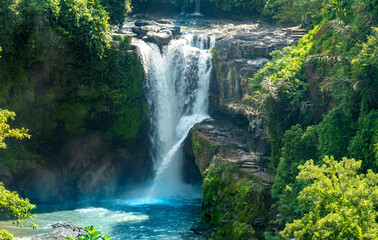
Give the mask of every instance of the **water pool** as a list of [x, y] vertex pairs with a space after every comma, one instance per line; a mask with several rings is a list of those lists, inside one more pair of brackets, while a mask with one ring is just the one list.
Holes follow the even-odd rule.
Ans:
[[24, 237], [31, 236], [52, 231], [51, 225], [60, 222], [68, 222], [80, 227], [92, 225], [96, 226], [104, 233], [112, 233], [112, 239], [116, 240], [139, 239], [205, 239], [190, 231], [191, 226], [200, 221], [201, 199], [159, 199], [153, 200], [137, 199], [135, 200], [118, 200], [86, 201], [56, 205], [38, 205], [38, 209], [35, 213], [39, 216], [32, 221], [38, 224], [38, 229], [34, 230], [28, 227], [18, 228], [9, 221], [0, 221], [0, 228], [4, 228], [12, 233], [17, 237]]

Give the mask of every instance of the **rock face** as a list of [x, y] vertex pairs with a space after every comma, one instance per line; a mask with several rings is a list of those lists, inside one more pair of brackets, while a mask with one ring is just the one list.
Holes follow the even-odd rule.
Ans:
[[[231, 120], [223, 119], [205, 121], [194, 126], [185, 142], [184, 149], [187, 161], [194, 160], [204, 179], [202, 187], [203, 191], [201, 223], [206, 224], [193, 227], [193, 231], [205, 236], [209, 239], [262, 239], [262, 233], [268, 228], [268, 219], [271, 214], [269, 211], [271, 202], [269, 183], [274, 182], [274, 174], [267, 172], [266, 159], [267, 144], [263, 135], [255, 129], [254, 137], [245, 130], [235, 125]], [[238, 228], [241, 231], [233, 231]]]
[[206, 174], [207, 169], [209, 168], [210, 164], [219, 161], [223, 161], [232, 163], [236, 165], [243, 171], [266, 182], [270, 183], [274, 182], [274, 174], [269, 172], [266, 164], [269, 152], [268, 151], [269, 146], [263, 131], [257, 132], [257, 128], [254, 135], [249, 134], [246, 130], [239, 127], [229, 120], [225, 119], [221, 120], [208, 120], [194, 126], [190, 132], [184, 146], [184, 150], [188, 160], [193, 159], [198, 167], [202, 175]]
[[294, 40], [288, 32], [281, 29], [261, 24], [245, 24], [239, 25], [230, 24], [220, 26], [217, 39], [213, 53], [213, 62], [215, 72], [212, 81], [210, 92], [210, 97], [211, 109], [216, 112], [228, 115], [234, 117], [242, 116], [247, 122], [253, 122], [255, 114], [248, 108], [237, 103], [238, 101], [249, 95], [248, 85], [254, 73], [263, 67], [265, 63], [269, 61], [269, 55], [272, 51], [281, 49], [286, 46], [294, 44]]
[[11, 185], [14, 184], [15, 179], [8, 166], [2, 165], [0, 165], [0, 178], [3, 183], [6, 187]]
[[149, 42], [156, 43], [161, 50], [163, 46], [167, 45], [171, 40], [177, 37], [181, 32], [181, 28], [175, 25], [171, 20], [161, 19], [155, 21], [149, 20], [144, 20], [138, 19], [132, 24], [126, 25], [121, 28], [116, 30], [113, 34], [113, 36], [124, 35], [130, 36], [132, 37], [136, 37], [145, 41], [145, 42]]

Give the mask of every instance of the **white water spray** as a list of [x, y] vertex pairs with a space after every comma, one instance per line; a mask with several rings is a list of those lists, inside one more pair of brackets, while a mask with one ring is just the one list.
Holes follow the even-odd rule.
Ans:
[[147, 97], [150, 108], [152, 155], [154, 159], [156, 175], [152, 185], [148, 192], [146, 197], [150, 198], [165, 197], [190, 197], [192, 193], [192, 188], [182, 182], [181, 169], [183, 153], [181, 147], [182, 143], [193, 126], [205, 119], [209, 118], [208, 112], [208, 95], [210, 76], [212, 68], [210, 50], [214, 43], [214, 39], [207, 36], [200, 36], [186, 35], [177, 40], [172, 40], [169, 45], [164, 48], [162, 54], [156, 44], [148, 43], [141, 41], [135, 43], [138, 49], [144, 68], [146, 76], [146, 81], [145, 85], [147, 92]]

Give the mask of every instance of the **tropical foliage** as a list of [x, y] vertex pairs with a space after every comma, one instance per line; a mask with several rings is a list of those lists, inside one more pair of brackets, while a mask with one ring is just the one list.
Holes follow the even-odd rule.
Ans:
[[[314, 160], [311, 164], [314, 174], [324, 168], [319, 166], [325, 163], [330, 168], [337, 168], [335, 159], [342, 162], [349, 171], [353, 171], [351, 183], [363, 177], [360, 173], [368, 173], [365, 177], [366, 182], [377, 170], [377, 136], [378, 126], [377, 111], [378, 107], [377, 94], [378, 90], [377, 21], [377, 0], [357, 1], [335, 1], [271, 0], [266, 2], [264, 12], [265, 16], [282, 23], [300, 23], [310, 31], [299, 41], [298, 45], [273, 52], [271, 61], [250, 80], [251, 96], [243, 100], [263, 118], [272, 148], [272, 170], [276, 170], [276, 181], [272, 188], [272, 196], [276, 199], [279, 216], [274, 222], [279, 229], [288, 224], [282, 235], [299, 239], [335, 239], [339, 238], [352, 239], [372, 239], [376, 226], [371, 222], [367, 225], [361, 224], [363, 217], [353, 216], [361, 206], [352, 205], [347, 210], [343, 204], [351, 200], [339, 200], [345, 202], [338, 202], [330, 195], [326, 195], [329, 188], [324, 187], [324, 199], [307, 191], [315, 191], [315, 186], [310, 184], [322, 179], [318, 176], [310, 175], [309, 167], [298, 176], [299, 171], [297, 167], [310, 159]], [[324, 182], [329, 178], [334, 188], [344, 180], [337, 173], [335, 178], [329, 176]], [[366, 211], [370, 221], [377, 212], [376, 207]], [[350, 160], [342, 160], [344, 156], [361, 160], [357, 163]], [[375, 195], [368, 190], [369, 186], [363, 185], [367, 190], [366, 194]], [[325, 228], [333, 226], [335, 232]], [[333, 156], [330, 161], [326, 155]], [[365, 199], [365, 195], [358, 199]]]
[[7, 148], [7, 146], [4, 141], [7, 138], [11, 138], [11, 137], [19, 139], [28, 138], [31, 136], [27, 134], [27, 130], [23, 128], [21, 129], [11, 129], [9, 125], [7, 123], [8, 119], [14, 120], [14, 119], [16, 115], [15, 113], [7, 110], [0, 109], [0, 148]]
[[259, 181], [251, 179], [246, 173], [241, 173], [237, 167], [231, 163], [219, 161], [215, 161], [210, 167], [209, 171], [204, 178], [202, 189], [204, 194], [203, 197], [203, 204], [207, 210], [202, 212], [201, 222], [207, 224], [213, 224], [217, 226], [215, 230], [217, 239], [227, 238], [228, 239], [250, 239], [257, 236], [253, 224], [254, 220], [259, 217], [264, 210], [265, 206], [265, 201], [264, 189]]
[[378, 174], [373, 173], [370, 169], [366, 175], [357, 173], [361, 166], [361, 161], [356, 161], [352, 159], [343, 158], [339, 163], [332, 158], [326, 157], [323, 160], [324, 164], [320, 166], [315, 165], [312, 159], [303, 165], [299, 166], [300, 172], [297, 178], [300, 181], [308, 181], [312, 179], [313, 183], [305, 188], [300, 192], [298, 197], [300, 206], [312, 209], [300, 219], [296, 220], [292, 223], [286, 225], [286, 228], [282, 231], [282, 235], [287, 238], [302, 239], [377, 239], [378, 233], [378, 224], [376, 220], [378, 216], [377, 208], [378, 204]]
[[3, 48], [2, 57], [0, 61], [0, 106], [11, 109], [18, 113], [17, 126], [24, 126], [30, 129], [33, 137], [29, 143], [21, 146], [9, 144], [9, 151], [0, 154], [0, 162], [5, 162], [15, 171], [22, 158], [24, 166], [34, 166], [46, 160], [46, 156], [60, 151], [72, 137], [84, 136], [92, 132], [98, 132], [110, 143], [132, 144], [139, 135], [142, 126], [146, 120], [145, 106], [142, 96], [142, 86], [143, 70], [135, 54], [128, 52], [130, 48], [130, 39], [125, 36], [112, 40], [108, 11], [113, 10], [122, 16], [115, 17], [114, 23], [123, 22], [124, 15], [130, 10], [129, 1], [125, 1], [125, 12], [114, 5], [117, 2], [93, 0], [57, 1], [48, 0], [16, 1], [1, 1], [0, 22], [0, 44]]
[[88, 226], [83, 229], [87, 232], [84, 234], [82, 234], [75, 237], [66, 237], [63, 239], [70, 240], [108, 240], [112, 239], [110, 237], [111, 234], [104, 236], [102, 236], [102, 232], [100, 231], [96, 231], [97, 227], [92, 226]]
[[[31, 214], [30, 211], [35, 208], [35, 205], [31, 204], [27, 198], [25, 199], [20, 198], [18, 194], [5, 189], [3, 183], [0, 182], [0, 214], [5, 214], [8, 219], [16, 220], [18, 225], [24, 220], [32, 218], [34, 215]], [[26, 129], [11, 129], [7, 123], [8, 119], [14, 120], [15, 113], [7, 110], [0, 109], [0, 148], [4, 149], [7, 147], [4, 141], [7, 138], [13, 137], [19, 139], [30, 138], [30, 134], [29, 136]], [[13, 235], [2, 229], [0, 232], [0, 239], [10, 240], [13, 239]]]

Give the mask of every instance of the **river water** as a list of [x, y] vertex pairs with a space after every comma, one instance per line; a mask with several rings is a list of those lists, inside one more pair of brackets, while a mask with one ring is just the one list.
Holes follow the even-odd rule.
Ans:
[[146, 239], [204, 239], [190, 231], [190, 227], [200, 220], [201, 199], [187, 199], [179, 198], [177, 199], [167, 199], [145, 200], [147, 199], [121, 200], [85, 201], [55, 205], [38, 205], [37, 215], [39, 216], [32, 221], [39, 226], [36, 230], [29, 228], [26, 222], [23, 228], [18, 227], [9, 221], [0, 221], [0, 228], [4, 228], [12, 233], [17, 237], [21, 237], [26, 240], [35, 235], [52, 231], [51, 226], [56, 223], [63, 222], [68, 222], [81, 227], [93, 225], [98, 227], [103, 233], [112, 233], [111, 240]]

